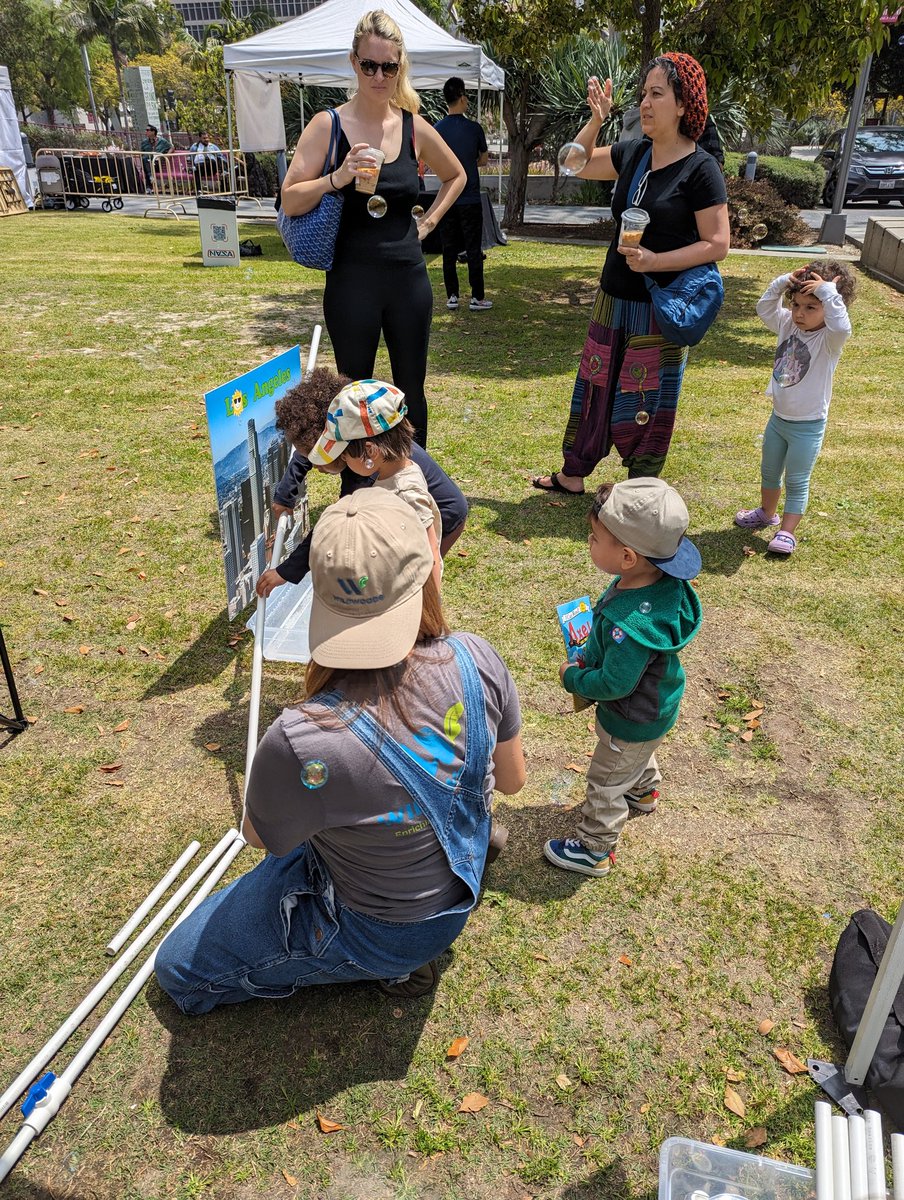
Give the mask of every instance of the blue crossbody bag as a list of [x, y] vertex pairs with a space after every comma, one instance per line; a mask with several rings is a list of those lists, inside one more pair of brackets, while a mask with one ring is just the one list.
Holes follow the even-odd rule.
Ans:
[[[277, 228], [293, 260], [303, 266], [326, 271], [332, 268], [336, 242], [344, 198], [341, 193], [327, 192], [313, 209], [299, 216], [289, 216], [281, 208], [277, 216]], [[336, 166], [340, 129], [339, 117], [335, 110], [331, 110], [332, 128], [329, 146], [321, 177], [328, 175]]]
[[[720, 273], [714, 262], [693, 267], [681, 273], [670, 284], [660, 285], [648, 275], [644, 275], [659, 329], [668, 342], [683, 346], [693, 346], [699, 343], [716, 318], [724, 300], [724, 288]], [[652, 152], [651, 147], [642, 157], [631, 183], [628, 195], [631, 204], [641, 181], [651, 162]]]

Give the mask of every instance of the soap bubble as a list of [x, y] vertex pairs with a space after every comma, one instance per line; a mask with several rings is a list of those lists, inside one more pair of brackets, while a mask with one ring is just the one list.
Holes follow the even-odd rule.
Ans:
[[761, 433], [756, 436], [755, 441], [755, 449], [761, 450], [763, 445], [764, 439], [764, 435]]
[[640, 426], [646, 425], [650, 419], [650, 413], [645, 410], [639, 410], [635, 416], [635, 423]]
[[638, 11], [641, 16], [645, 15], [646, 9], [645, 5], [641, 4], [639, 7]]
[[738, 222], [743, 224], [747, 222], [749, 217], [749, 214], [747, 209], [743, 207], [737, 209], [736, 216]]
[[373, 218], [378, 219], [382, 218], [386, 214], [388, 207], [386, 200], [381, 195], [375, 194], [367, 201], [367, 211]]
[[558, 152], [558, 164], [561, 174], [568, 176], [577, 175], [585, 166], [587, 162], [587, 152], [581, 144], [574, 142], [570, 142], [563, 145]]
[[417, 221], [424, 216], [424, 209], [421, 205], [417, 204], [412, 207], [411, 214], [413, 218]]
[[768, 230], [766, 223], [760, 223], [753, 226], [750, 231], [750, 236], [752, 240], [760, 241], [767, 236]]
[[328, 767], [322, 760], [309, 760], [303, 764], [301, 775], [301, 782], [307, 788], [313, 790], [324, 786], [328, 778]]
[[652, 609], [652, 604], [648, 601], [644, 601], [638, 605], [639, 611], [644, 614], [649, 613]]

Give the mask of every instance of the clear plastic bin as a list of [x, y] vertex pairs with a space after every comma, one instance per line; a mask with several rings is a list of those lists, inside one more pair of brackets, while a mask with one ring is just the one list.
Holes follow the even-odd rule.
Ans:
[[743, 1152], [682, 1138], [674, 1137], [664, 1141], [660, 1152], [658, 1200], [756, 1200], [808, 1200], [815, 1195], [815, 1173], [809, 1169]]

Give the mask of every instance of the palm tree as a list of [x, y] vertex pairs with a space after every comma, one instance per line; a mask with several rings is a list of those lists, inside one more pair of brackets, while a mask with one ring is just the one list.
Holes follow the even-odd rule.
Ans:
[[80, 43], [87, 44], [96, 37], [104, 39], [110, 45], [126, 126], [128, 122], [128, 109], [122, 77], [122, 67], [128, 56], [128, 50], [134, 53], [140, 50], [158, 53], [163, 49], [164, 31], [159, 14], [154, 5], [146, 0], [68, 0], [66, 12], [68, 22]]

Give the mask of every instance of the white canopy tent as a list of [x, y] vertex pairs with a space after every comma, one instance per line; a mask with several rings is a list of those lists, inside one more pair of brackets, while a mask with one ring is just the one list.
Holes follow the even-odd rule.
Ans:
[[[401, 29], [410, 63], [410, 77], [415, 88], [438, 89], [451, 76], [461, 77], [468, 88], [478, 90], [478, 117], [481, 91], [488, 90], [500, 93], [500, 126], [504, 71], [486, 55], [480, 46], [460, 40], [429, 19], [411, 0], [328, 0], [299, 17], [224, 48], [228, 100], [231, 76], [247, 73], [266, 80], [292, 79], [302, 86], [343, 87], [353, 85], [355, 76], [349, 59], [353, 31], [363, 14], [377, 7], [389, 14]], [[274, 145], [266, 148], [278, 148], [279, 135], [274, 130]]]
[[6, 66], [0, 66], [0, 166], [10, 167], [14, 172], [21, 194], [28, 208], [33, 208], [34, 198], [30, 180], [27, 169], [13, 98], [8, 70]]

